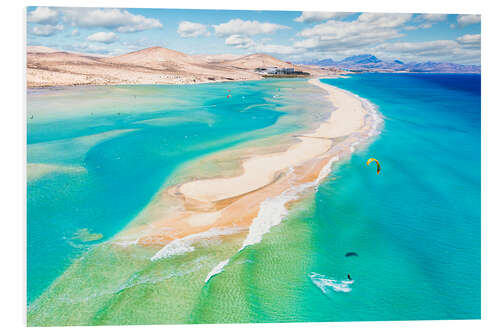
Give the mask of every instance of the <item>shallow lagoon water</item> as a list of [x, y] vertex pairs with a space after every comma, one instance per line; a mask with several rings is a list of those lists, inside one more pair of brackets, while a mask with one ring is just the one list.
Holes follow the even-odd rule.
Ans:
[[[186, 86], [126, 86], [35, 89], [28, 93], [28, 148], [27, 161], [30, 165], [29, 171], [42, 177], [28, 177], [28, 303], [34, 300], [75, 259], [88, 250], [90, 244], [77, 241], [73, 236], [83, 228], [105, 235], [101, 241], [109, 239], [128, 224], [147, 204], [173, 173], [179, 174], [180, 165], [211, 153], [239, 145], [252, 140], [294, 132], [317, 120], [304, 116], [304, 104], [322, 109], [328, 115], [328, 110], [317, 96], [324, 94], [321, 90], [310, 86], [303, 80], [288, 81], [243, 82]], [[45, 166], [49, 173], [34, 171]], [[198, 170], [196, 176], [203, 176], [203, 170]], [[231, 89], [231, 98], [226, 97]], [[80, 172], [67, 172], [74, 169]]]
[[[322, 81], [353, 92], [377, 105], [385, 120], [381, 134], [367, 145], [356, 150], [349, 159], [336, 164], [331, 174], [318, 188], [293, 205], [287, 218], [265, 235], [260, 243], [249, 246], [235, 256], [219, 275], [204, 284], [207, 273], [220, 261], [237, 252], [245, 237], [245, 233], [215, 239], [184, 255], [153, 262], [149, 260], [156, 250], [137, 247], [118, 249], [107, 244], [65, 252], [64, 260], [54, 260], [54, 267], [60, 267], [57, 280], [30, 307], [27, 320], [30, 325], [185, 323], [389, 320], [442, 319], [471, 319], [480, 317], [480, 75], [397, 74], [363, 74], [344, 79], [326, 79]], [[259, 124], [250, 130], [255, 136], [246, 136], [247, 128], [223, 138], [212, 136], [205, 143], [214, 149], [197, 150], [170, 168], [166, 161], [176, 160], [170, 156], [152, 159], [148, 168], [133, 167], [144, 171], [121, 176], [139, 180], [147, 173], [151, 180], [143, 196], [133, 188], [123, 188], [133, 198], [120, 219], [116, 219], [118, 208], [110, 213], [112, 223], [99, 219], [91, 226], [83, 214], [80, 223], [64, 230], [71, 235], [78, 229], [86, 228], [109, 238], [128, 222], [174, 174], [182, 172], [182, 166], [206, 154], [245, 144], [264, 137], [298, 130], [296, 122], [309, 116], [299, 111], [309, 107], [324, 108], [325, 104], [305, 105], [298, 102], [310, 92], [303, 81], [268, 81], [250, 84], [267, 98], [247, 103], [268, 104], [275, 92], [268, 89], [297, 85], [287, 99], [263, 110]], [[82, 160], [92, 165], [103, 162], [103, 155], [115, 153], [135, 162], [138, 151], [149, 145], [132, 144], [143, 129], [134, 126], [156, 126], [178, 124], [180, 112], [171, 123], [165, 113], [160, 117], [168, 120], [134, 119], [134, 125], [115, 127], [138, 130], [107, 139], [92, 147]], [[250, 83], [208, 85], [199, 89], [231, 89], [233, 97], [237, 86]], [[365, 161], [370, 157], [376, 157], [383, 165], [380, 176]], [[97, 179], [108, 179], [117, 170], [105, 166], [106, 174], [94, 170]], [[53, 230], [64, 229], [66, 224], [53, 223]], [[46, 176], [36, 181], [51, 184], [50, 176]], [[223, 120], [232, 121], [234, 113], [228, 112]], [[156, 165], [158, 175], [145, 171]], [[358, 257], [345, 257], [346, 252], [356, 252]], [[195, 125], [190, 121], [179, 133]], [[188, 151], [193, 145], [182, 146], [177, 148]], [[345, 283], [348, 273], [354, 282]], [[155, 143], [155, 136], [143, 142]], [[226, 143], [214, 146], [209, 141]], [[148, 150], [152, 156], [163, 154]], [[82, 201], [82, 207], [88, 207], [88, 201]]]

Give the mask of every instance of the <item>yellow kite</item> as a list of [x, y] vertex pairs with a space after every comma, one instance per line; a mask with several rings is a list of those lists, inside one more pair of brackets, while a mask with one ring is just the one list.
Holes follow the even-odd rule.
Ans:
[[381, 170], [380, 164], [378, 160], [374, 158], [370, 158], [367, 162], [368, 167], [369, 166], [371, 162], [376, 162], [377, 166], [377, 174], [379, 174]]

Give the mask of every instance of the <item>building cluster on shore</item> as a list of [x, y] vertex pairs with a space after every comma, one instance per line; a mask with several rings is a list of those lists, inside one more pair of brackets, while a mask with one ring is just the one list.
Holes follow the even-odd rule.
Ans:
[[255, 70], [258, 74], [265, 75], [309, 75], [309, 73], [295, 70], [295, 68], [291, 67], [282, 67], [284, 68], [276, 67], [260, 67], [255, 69]]

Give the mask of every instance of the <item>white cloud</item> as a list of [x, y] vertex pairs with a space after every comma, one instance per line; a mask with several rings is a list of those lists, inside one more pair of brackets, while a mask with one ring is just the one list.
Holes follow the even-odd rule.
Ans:
[[268, 34], [273, 33], [281, 29], [289, 29], [289, 27], [277, 24], [267, 22], [251, 21], [246, 21], [239, 19], [233, 19], [228, 22], [213, 26], [215, 31], [216, 35], [220, 37], [224, 37], [232, 35], [243, 35], [250, 36], [260, 34]]
[[288, 45], [270, 44], [256, 43], [258, 44], [253, 47], [254, 52], [263, 53], [280, 54], [285, 55], [294, 54], [302, 51], [304, 51]]
[[479, 34], [467, 34], [457, 38], [457, 41], [465, 47], [470, 48], [480, 48], [481, 44], [481, 35]]
[[322, 59], [332, 57], [339, 59], [356, 54], [369, 53], [374, 54], [381, 59], [400, 59], [407, 62], [412, 61], [420, 62], [429, 61], [450, 62], [468, 64], [480, 64], [480, 35], [465, 35], [453, 40], [440, 40], [421, 42], [392, 42], [390, 40], [403, 36], [402, 32], [406, 29], [422, 29], [429, 28], [437, 22], [445, 21], [448, 16], [439, 14], [424, 14], [420, 15], [406, 14], [387, 14], [363, 13], [355, 21], [343, 21], [334, 19], [316, 24], [299, 32], [295, 41], [290, 45], [281, 45], [273, 44], [267, 39], [254, 40], [247, 34], [233, 34], [226, 38], [225, 44], [232, 47], [245, 49], [249, 52], [261, 52], [279, 55], [286, 55], [287, 59], [297, 61], [303, 59], [305, 54], [310, 58]]
[[35, 23], [50, 25], [56, 25], [58, 22], [58, 13], [57, 11], [47, 7], [37, 7], [36, 9], [28, 13], [27, 20], [28, 22]]
[[178, 26], [178, 27], [177, 31], [180, 36], [185, 38], [188, 37], [207, 36], [211, 35], [210, 34], [207, 29], [207, 26], [199, 23], [192, 22], [186, 21], [182, 21]]
[[86, 38], [90, 41], [93, 41], [108, 44], [112, 43], [117, 40], [117, 35], [113, 32], [98, 32], [91, 35]]
[[477, 37], [467, 38], [462, 39], [469, 41], [475, 40], [475, 46], [466, 45], [458, 39], [456, 40], [440, 40], [421, 42], [408, 42], [386, 43], [380, 45], [374, 48], [374, 51], [387, 57], [389, 55], [394, 58], [400, 58], [411, 61], [422, 61], [423, 58], [426, 61], [440, 61], [460, 63], [471, 63], [478, 64], [480, 61], [480, 45], [477, 44]]
[[75, 26], [87, 28], [94, 28], [98, 27], [103, 28], [114, 29], [119, 32], [126, 33], [135, 32], [163, 27], [159, 20], [151, 18], [147, 18], [141, 15], [134, 15], [124, 9], [110, 9], [88, 8], [66, 8], [61, 9], [65, 20]]
[[427, 29], [432, 27], [432, 23], [422, 23], [418, 25], [412, 25], [404, 26], [403, 29], [406, 30], [412, 30], [423, 29]]
[[419, 14], [415, 16], [415, 18], [410, 22], [414, 24], [412, 25], [407, 25], [403, 27], [404, 30], [408, 30], [427, 29], [432, 27], [435, 23], [446, 20], [447, 18], [447, 14]]
[[457, 18], [457, 22], [458, 26], [462, 27], [466, 27], [465, 26], [481, 22], [481, 16], [479, 15], [470, 15], [466, 14], [468, 15], [458, 15]]
[[455, 40], [442, 40], [423, 42], [391, 42], [392, 39], [404, 36], [402, 32], [406, 30], [430, 28], [434, 23], [446, 20], [446, 15], [436, 14], [424, 14], [420, 15], [404, 14], [391, 14], [363, 13], [354, 21], [331, 20], [317, 24], [300, 32], [298, 36], [303, 38], [294, 42], [295, 52], [287, 58], [299, 60], [305, 52], [309, 58], [325, 58], [334, 57], [338, 59], [352, 55], [366, 53], [374, 54], [382, 59], [401, 59], [405, 61], [442, 61], [469, 64], [480, 64], [480, 35], [474, 35], [463, 36]]
[[80, 34], [79, 30], [78, 29], [74, 29], [71, 34], [73, 36], [79, 36]]
[[306, 38], [294, 43], [295, 47], [305, 48], [311, 51], [334, 51], [343, 50], [347, 48], [358, 48], [378, 44], [394, 38], [403, 36], [397, 29], [411, 20], [412, 14], [393, 14], [363, 13], [355, 21], [344, 21], [332, 20], [316, 25], [311, 28], [305, 29], [298, 34]]
[[255, 41], [247, 34], [239, 33], [230, 35], [225, 39], [225, 44], [236, 48], [242, 48], [248, 51], [287, 55], [288, 59], [300, 59], [306, 52], [309, 57], [331, 57], [333, 52], [337, 56], [345, 55], [346, 56], [370, 51], [376, 46], [389, 40], [403, 35], [399, 32], [412, 18], [412, 14], [385, 14], [363, 13], [355, 21], [330, 20], [313, 26], [300, 32], [297, 36], [302, 38], [288, 45], [273, 44], [266, 40]]
[[419, 18], [426, 21], [434, 22], [438, 22], [446, 20], [447, 16], [447, 14], [421, 14], [417, 17]]
[[353, 14], [354, 13], [346, 12], [320, 12], [308, 11], [304, 11], [300, 16], [294, 19], [294, 21], [299, 22], [309, 23], [312, 22], [317, 22], [335, 18], [342, 18]]
[[225, 39], [225, 45], [226, 45], [238, 48], [249, 48], [255, 45], [255, 42], [251, 39], [247, 37], [240, 35], [232, 35]]
[[302, 51], [298, 49], [289, 45], [268, 44], [264, 43], [270, 39], [264, 38], [257, 42], [248, 37], [240, 35], [231, 35], [225, 40], [225, 44], [232, 47], [246, 49], [251, 52], [256, 53], [286, 54], [292, 54]]
[[64, 26], [60, 24], [56, 25], [38, 25], [34, 27], [31, 29], [31, 33], [38, 36], [43, 36], [45, 37], [54, 35], [56, 32], [64, 30]]
[[452, 47], [457, 47], [456, 42], [452, 40], [435, 40], [437, 41], [417, 42], [405, 42], [389, 43], [381, 45], [375, 49], [389, 51], [401, 53], [409, 53], [413, 54], [417, 53], [425, 55], [429, 55], [440, 54], [444, 51], [448, 51]]
[[357, 21], [361, 23], [373, 25], [373, 28], [393, 28], [398, 27], [406, 23], [412, 18], [412, 14], [404, 14], [406, 13], [401, 14], [383, 13], [363, 13], [358, 17]]

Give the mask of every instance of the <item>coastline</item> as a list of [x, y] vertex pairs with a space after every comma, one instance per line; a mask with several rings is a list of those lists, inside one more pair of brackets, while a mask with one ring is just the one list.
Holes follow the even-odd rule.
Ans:
[[191, 85], [206, 84], [223, 83], [234, 82], [257, 81], [268, 79], [263, 77], [260, 78], [256, 77], [251, 77], [253, 78], [235, 79], [231, 80], [227, 79], [221, 79], [201, 81], [196, 81], [192, 82], [188, 81], [182, 82], [151, 82], [147, 81], [133, 82], [120, 81], [116, 82], [111, 82], [73, 83], [69, 83], [57, 84], [51, 83], [36, 85], [28, 81], [26, 88], [29, 90], [59, 88], [84, 87], [91, 87], [114, 86], [156, 86], [160, 85], [171, 86], [178, 86]]
[[350, 74], [356, 74], [352, 73], [339, 72], [339, 73], [327, 77], [322, 73], [317, 73], [313, 74], [308, 77], [271, 77], [257, 76], [248, 78], [236, 79], [220, 79], [201, 81], [165, 82], [148, 82], [150, 81], [138, 82], [106, 82], [81, 83], [55, 84], [51, 83], [42, 85], [33, 85], [28, 82], [26, 87], [28, 92], [31, 91], [68, 88], [85, 87], [122, 86], [178, 86], [212, 84], [236, 82], [247, 82], [271, 80], [296, 79], [308, 79], [308, 81], [314, 80], [318, 80], [322, 78], [343, 77]]
[[[270, 199], [284, 197], [280, 205], [285, 212], [289, 204], [297, 199], [299, 193], [318, 184], [328, 174], [332, 163], [350, 154], [356, 146], [375, 134], [378, 123], [376, 112], [368, 102], [348, 92], [321, 82], [317, 79], [310, 79], [309, 83], [326, 90], [328, 94], [328, 98], [334, 109], [327, 120], [314, 130], [295, 136], [297, 142], [288, 147], [285, 151], [250, 156], [241, 163], [241, 174], [226, 178], [219, 177], [192, 181], [168, 187], [159, 193], [154, 203], [150, 203], [140, 215], [146, 216], [147, 223], [139, 225], [131, 225], [115, 237], [113, 243], [120, 246], [135, 245], [162, 247], [151, 259], [156, 260], [194, 250], [191, 245], [196, 240], [252, 229], [261, 214], [263, 207]], [[266, 233], [275, 222], [265, 227], [256, 233]], [[248, 245], [251, 241], [247, 239], [244, 243]], [[278, 216], [279, 221], [283, 216]]]
[[[146, 83], [148, 82], [129, 83], [125, 82], [121, 83], [87, 83], [63, 84], [59, 85], [55, 84], [39, 85], [31, 86], [27, 84], [27, 92], [31, 92], [39, 90], [62, 89], [67, 88], [90, 87], [116, 87], [139, 86], [184, 86], [197, 85], [216, 84], [236, 82], [249, 82], [269, 80], [282, 80], [287, 78], [267, 78], [262, 77], [258, 78], [241, 79], [229, 80], [211, 80], [207, 81], [187, 82], [174, 82]], [[309, 79], [323, 78], [324, 77], [311, 76]], [[339, 78], [343, 76], [343, 74], [339, 74]], [[302, 79], [300, 78], [289, 78], [292, 79]]]
[[[146, 81], [148, 80], [131, 82], [126, 81], [106, 82], [93, 82], [71, 83], [58, 83], [36, 84], [28, 81], [26, 88], [29, 90], [57, 88], [82, 87], [83, 86], [93, 87], [112, 86], [145, 86], [154, 85], [177, 86], [189, 85], [208, 84], [234, 82], [257, 81], [265, 80], [302, 78], [304, 77], [273, 77], [255, 76], [253, 77], [234, 79], [222, 79], [172, 82], [166, 81]], [[372, 72], [366, 71], [368, 72], [338, 72], [336, 75], [341, 78], [351, 75], [368, 74], [374, 73], [383, 74], [441, 74], [445, 75], [449, 74], [458, 75], [481, 75], [481, 72], [442, 72], [438, 71], [422, 72]], [[323, 76], [321, 72], [310, 76], [309, 79], [312, 80], [323, 78], [329, 78]]]

